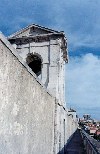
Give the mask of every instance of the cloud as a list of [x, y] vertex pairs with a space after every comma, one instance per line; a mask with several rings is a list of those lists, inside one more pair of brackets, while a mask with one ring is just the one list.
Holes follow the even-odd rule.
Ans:
[[[71, 42], [73, 40], [72, 44], [75, 46], [86, 43], [88, 46], [88, 43], [94, 44], [90, 42], [92, 38], [93, 39], [96, 34], [99, 37], [95, 37], [96, 38], [100, 37], [99, 36], [98, 32], [100, 29], [100, 17], [99, 13], [100, 7], [100, 1], [98, 0], [86, 0], [88, 1], [78, 0], [72, 0], [68, 1], [64, 0], [63, 1], [59, 0], [55, 0], [55, 2], [52, 0], [48, 1], [44, 0], [43, 1], [39, 0], [29, 0], [24, 1], [22, 0], [16, 0], [18, 1], [10, 0], [1, 0], [0, 3], [1, 8], [0, 12], [0, 16], [1, 20], [0, 21], [6, 24], [6, 21], [10, 24], [14, 21], [22, 26], [23, 20], [22, 21], [22, 23], [20, 23], [20, 19], [24, 19], [25, 19], [27, 24], [30, 23], [30, 20], [34, 22], [34, 21], [44, 25], [47, 24], [47, 26], [49, 26], [64, 30], [68, 36]], [[19, 17], [19, 22], [16, 18], [18, 19]], [[91, 38], [91, 35], [93, 35], [93, 37]]]
[[[48, 27], [57, 30], [65, 31], [68, 40], [68, 44], [69, 54], [73, 56], [74, 58], [71, 58], [69, 63], [66, 69], [68, 76], [66, 80], [68, 88], [67, 87], [68, 97], [68, 102], [75, 106], [75, 103], [77, 108], [80, 107], [80, 110], [84, 108], [88, 105], [88, 107], [95, 107], [95, 104], [98, 108], [100, 106], [99, 103], [100, 98], [99, 93], [100, 89], [100, 85], [99, 81], [100, 77], [100, 59], [96, 56], [92, 55], [100, 55], [100, 42], [99, 44], [100, 36], [100, 0], [54, 0], [49, 0], [49, 2], [46, 0], [9, 0], [0, 0], [0, 29], [5, 35], [9, 35], [14, 32], [28, 25], [29, 24], [34, 23]], [[75, 57], [77, 55], [82, 57]], [[92, 54], [86, 54], [91, 52]]]
[[27, 1], [21, 0], [16, 0], [18, 1], [10, 0], [1, 0], [0, 3], [1, 8], [0, 11], [0, 30], [7, 35], [28, 25], [28, 24], [35, 23], [49, 27], [54, 28], [52, 29], [64, 30], [68, 39], [69, 45], [69, 49], [71, 52], [75, 51], [82, 46], [83, 47], [88, 47], [93, 48], [97, 47], [100, 48], [100, 42], [99, 44], [100, 36], [100, 12], [99, 14], [100, 8], [100, 0], [85, 0], [87, 1], [81, 0], [70, 0], [69, 1], [63, 0], [58, 0], [52, 1], [54, 0], [49, 0], [49, 2], [45, 0], [25, 0]]
[[[77, 112], [81, 111], [83, 112], [79, 114], [82, 114], [86, 112], [84, 111], [90, 111], [91, 109], [91, 113], [94, 112], [92, 113], [96, 112], [95, 109], [95, 108], [99, 108], [100, 110], [100, 59], [99, 57], [94, 55], [90, 53], [87, 54], [81, 57], [77, 57], [71, 58], [69, 63], [66, 68], [66, 100], [69, 106], [75, 107], [79, 111]], [[93, 109], [94, 107], [94, 111]]]

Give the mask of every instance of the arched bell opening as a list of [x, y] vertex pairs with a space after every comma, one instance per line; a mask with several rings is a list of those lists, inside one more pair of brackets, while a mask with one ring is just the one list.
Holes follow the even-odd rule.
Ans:
[[42, 62], [42, 61], [39, 55], [35, 55], [35, 54], [30, 53], [27, 55], [26, 62], [28, 65], [37, 76], [39, 76], [41, 74]]

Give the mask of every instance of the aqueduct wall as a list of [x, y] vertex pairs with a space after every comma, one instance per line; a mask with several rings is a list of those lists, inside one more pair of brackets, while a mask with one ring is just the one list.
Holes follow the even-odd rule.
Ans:
[[36, 76], [31, 70], [28, 65], [24, 63], [15, 50], [12, 46], [2, 34], [0, 34], [0, 153], [3, 154], [49, 154], [58, 153], [60, 150], [63, 153], [64, 144], [66, 144], [69, 138], [77, 128], [77, 122], [71, 117], [73, 116], [68, 116], [68, 114], [64, 107], [57, 103], [56, 99], [50, 95], [43, 85]]

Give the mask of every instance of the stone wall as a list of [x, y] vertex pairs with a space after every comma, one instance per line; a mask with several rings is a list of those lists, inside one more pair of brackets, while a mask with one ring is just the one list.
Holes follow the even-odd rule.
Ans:
[[19, 56], [15, 49], [11, 45], [1, 33], [0, 36], [0, 154], [57, 154], [59, 153], [64, 154], [64, 148], [70, 138], [75, 131], [77, 127], [77, 123], [72, 116], [68, 116], [68, 112], [59, 102], [59, 101], [52, 97], [44, 86], [35, 75], [28, 66]]
[[56, 108], [55, 113], [56, 111], [55, 118], [55, 134], [54, 132], [55, 138], [55, 143], [54, 141], [55, 145], [54, 146], [55, 150], [55, 154], [64, 154], [66, 147], [66, 146], [70, 140], [76, 130], [78, 125], [77, 120], [73, 119], [73, 117], [71, 114], [69, 117], [68, 112], [62, 105], [60, 105], [56, 100]]
[[[42, 64], [41, 71], [42, 69], [40, 76], [38, 76], [41, 80], [42, 82], [53, 96], [60, 100], [59, 103], [61, 103], [61, 101], [64, 105], [65, 98], [64, 100], [65, 88], [65, 82], [64, 75], [65, 61], [63, 59], [63, 50], [61, 49], [62, 43], [62, 39], [60, 38], [53, 39], [53, 38], [48, 41], [42, 42], [31, 42], [26, 44], [18, 45], [16, 46], [16, 50], [18, 53], [23, 59], [26, 63], [26, 59], [29, 53], [32, 53], [30, 54], [41, 56]], [[15, 46], [15, 44], [12, 45]]]
[[28, 71], [29, 68], [22, 64], [18, 59], [2, 41], [0, 41], [0, 154], [40, 154], [38, 153], [45, 154], [51, 154], [53, 153], [54, 125], [54, 116], [55, 104], [55, 100], [46, 90], [36, 78], [34, 74], [33, 75], [31, 71], [32, 70]]

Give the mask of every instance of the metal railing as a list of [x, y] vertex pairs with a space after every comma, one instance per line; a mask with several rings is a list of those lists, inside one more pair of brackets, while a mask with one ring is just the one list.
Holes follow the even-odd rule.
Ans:
[[100, 142], [99, 142], [92, 137], [83, 130], [79, 130], [81, 131], [81, 133], [83, 140], [85, 148], [87, 154], [100, 154]]

